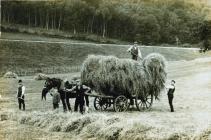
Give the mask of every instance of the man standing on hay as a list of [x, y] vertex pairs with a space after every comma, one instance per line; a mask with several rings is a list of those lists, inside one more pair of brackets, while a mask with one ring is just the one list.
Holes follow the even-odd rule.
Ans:
[[19, 80], [18, 83], [17, 97], [18, 99], [19, 109], [21, 110], [22, 107], [20, 106], [23, 106], [23, 112], [25, 109], [25, 102], [24, 98], [25, 90], [25, 86], [23, 86], [22, 80]]
[[130, 47], [127, 51], [131, 53], [132, 57], [133, 60], [137, 61], [139, 56], [140, 59], [142, 59], [142, 55], [140, 50], [138, 46], [138, 42], [136, 41], [135, 41], [133, 46]]

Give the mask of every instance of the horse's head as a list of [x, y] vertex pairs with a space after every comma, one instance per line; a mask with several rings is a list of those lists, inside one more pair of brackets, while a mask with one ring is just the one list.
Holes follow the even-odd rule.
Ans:
[[54, 78], [47, 78], [45, 82], [45, 85], [44, 86], [49, 90], [53, 88], [54, 86]]
[[44, 98], [46, 101], [46, 96], [49, 91], [54, 87], [55, 87], [54, 82], [54, 78], [47, 78], [45, 82], [44, 89], [43, 87], [42, 94], [42, 100]]

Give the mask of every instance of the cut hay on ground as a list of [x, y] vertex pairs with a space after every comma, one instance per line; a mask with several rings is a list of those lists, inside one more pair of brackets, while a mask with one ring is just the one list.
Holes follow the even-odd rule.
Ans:
[[166, 61], [163, 56], [159, 54], [153, 53], [144, 58], [144, 60], [140, 62], [129, 59], [120, 59], [116, 57], [112, 56], [97, 56], [91, 55], [84, 61], [81, 72], [81, 77], [82, 83], [90, 87], [95, 90], [99, 93], [106, 95], [117, 96], [121, 94], [129, 97], [133, 96], [146, 97], [146, 95], [153, 94], [157, 98], [159, 97], [160, 91], [164, 88], [164, 84], [167, 76], [166, 71]]
[[[159, 140], [164, 139], [172, 140], [181, 139], [179, 140], [187, 139], [202, 140], [206, 139], [207, 140], [211, 138], [211, 128], [203, 130], [199, 133], [193, 133], [198, 132], [198, 128], [185, 131], [180, 131], [183, 130], [184, 125], [181, 126], [181, 128], [175, 128], [169, 132], [169, 130], [172, 125], [168, 127], [161, 120], [161, 123], [159, 118], [163, 116], [156, 115], [157, 120], [155, 119], [148, 119], [149, 116], [152, 116], [152, 114], [144, 114], [136, 116], [137, 118], [131, 118], [131, 114], [131, 113], [127, 114], [128, 113], [105, 113], [103, 112], [99, 113], [93, 112], [82, 115], [79, 113], [64, 113], [57, 110], [53, 111], [47, 111], [43, 112], [41, 111], [37, 111], [29, 112], [31, 111], [23, 112], [11, 110], [6, 110], [8, 111], [0, 112], [0, 116], [2, 115], [6, 115], [8, 120], [3, 119], [5, 122], [10, 123], [12, 121], [16, 121], [22, 124], [21, 128], [25, 127], [24, 125], [32, 126], [37, 129], [41, 128], [41, 130], [46, 132], [50, 134], [53, 132], [60, 132], [65, 138], [74, 139], [92, 139], [111, 140], [115, 140], [148, 139], [155, 139]], [[170, 113], [166, 116], [169, 117], [168, 115], [172, 116]], [[189, 129], [190, 125], [185, 128]], [[132, 114], [133, 116], [138, 114]], [[15, 125], [20, 126], [15, 123]]]
[[10, 71], [6, 73], [5, 73], [3, 77], [6, 78], [16, 78], [14, 79], [18, 78], [18, 75], [17, 74]]
[[[149, 127], [139, 125], [135, 125], [132, 123], [126, 121], [127, 125], [121, 122], [125, 119], [124, 118], [113, 115], [107, 116], [109, 115], [104, 114], [92, 113], [86, 114], [82, 116], [81, 114], [77, 113], [60, 113], [56, 111], [50, 112], [52, 111], [47, 111], [49, 112], [25, 112], [20, 115], [16, 115], [12, 116], [21, 124], [24, 124], [42, 128], [44, 130], [45, 130], [53, 132], [65, 132], [70, 133], [73, 138], [72, 139], [76, 138], [85, 139], [91, 138], [100, 139], [112, 140], [116, 139], [125, 140], [126, 136], [125, 134], [129, 135], [129, 132], [131, 137], [128, 136], [128, 140], [132, 138], [141, 138], [145, 137], [144, 133], [146, 133], [149, 129], [145, 129]], [[144, 130], [146, 130], [146, 132], [141, 132]], [[140, 134], [140, 136], [136, 135]]]
[[35, 78], [33, 79], [38, 80], [47, 80], [45, 79], [49, 78], [46, 74], [40, 73], [39, 73], [33, 77]]

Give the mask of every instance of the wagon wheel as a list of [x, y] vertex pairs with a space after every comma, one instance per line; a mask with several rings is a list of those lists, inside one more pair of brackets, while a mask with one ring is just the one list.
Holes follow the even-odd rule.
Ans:
[[114, 99], [114, 110], [117, 112], [121, 112], [126, 111], [129, 105], [128, 102], [128, 100], [125, 96], [121, 95], [122, 96], [118, 96], [118, 97]]
[[106, 110], [108, 106], [108, 103], [106, 98], [99, 97], [95, 97], [94, 102], [94, 108], [97, 110]]
[[146, 110], [150, 108], [151, 108], [151, 107], [153, 103], [153, 95], [148, 95], [147, 97], [140, 99], [137, 95], [135, 101], [137, 109], [140, 111], [142, 110]]

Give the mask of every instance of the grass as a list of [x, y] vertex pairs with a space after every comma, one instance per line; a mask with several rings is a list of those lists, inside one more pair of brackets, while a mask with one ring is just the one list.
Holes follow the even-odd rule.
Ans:
[[75, 43], [77, 42], [78, 43], [82, 43], [86, 41], [73, 40], [71, 39], [64, 39], [56, 37], [49, 37], [42, 35], [31, 34], [25, 33], [20, 33], [6, 32], [2, 32], [2, 34], [1, 38], [3, 39], [7, 39], [22, 40], [26, 40], [41, 41], [47, 41], [56, 42], [60, 41], [61, 42], [63, 41]]
[[[109, 55], [113, 55], [122, 58], [131, 58], [130, 54], [126, 52], [130, 45], [99, 44], [80, 42], [75, 42], [70, 40], [64, 39], [61, 40], [57, 38], [50, 38], [33, 35], [14, 33], [6, 33], [2, 32], [2, 38], [15, 39], [19, 39], [49, 41], [47, 42], [39, 42], [13, 41], [9, 41], [1, 40], [0, 47], [0, 71], [2, 75], [8, 71], [16, 72], [20, 74], [21, 73], [28, 73], [25, 75], [32, 75], [37, 72], [52, 73], [65, 73], [79, 71], [82, 63], [89, 54]], [[196, 51], [187, 49], [167, 48], [161, 48], [154, 46], [156, 47], [142, 47], [141, 50], [144, 56], [150, 53], [155, 52], [160, 53], [165, 56], [169, 60], [189, 60], [194, 59], [202, 55]], [[63, 43], [60, 43], [54, 41], [59, 41]]]
[[[17, 83], [17, 79], [6, 79], [0, 78], [0, 93], [3, 97], [0, 100], [0, 114], [7, 114], [11, 117], [5, 121], [0, 121], [0, 139], [17, 140], [46, 139], [108, 139], [106, 140], [119, 139], [158, 139], [209, 139], [211, 135], [210, 129], [206, 129], [210, 122], [210, 96], [208, 86], [211, 83], [204, 83], [206, 77], [210, 77], [210, 74], [195, 79], [192, 76], [198, 73], [209, 73], [210, 67], [210, 62], [202, 63], [195, 61], [187, 61], [182, 62], [178, 62], [174, 65], [170, 65], [169, 78], [177, 80], [177, 89], [174, 101], [176, 109], [174, 114], [170, 113], [166, 95], [162, 96], [160, 102], [155, 102], [152, 109], [148, 112], [129, 111], [121, 113], [115, 113], [111, 111], [104, 112], [94, 111], [93, 103], [93, 99], [90, 100], [90, 113], [82, 116], [77, 113], [62, 113], [62, 107], [57, 111], [52, 111], [52, 99], [48, 93], [47, 101], [41, 101], [41, 91], [45, 81], [35, 81], [32, 76], [21, 77], [26, 87], [26, 112], [18, 111], [16, 95]], [[71, 41], [64, 43], [43, 43], [15, 42], [1, 41], [0, 46], [0, 69], [6, 71], [9, 69], [13, 70], [22, 71], [29, 69], [35, 69], [52, 67], [56, 68], [60, 67], [64, 68], [77, 66], [81, 64], [88, 54], [95, 54], [114, 55], [123, 58], [129, 58], [130, 56], [126, 51], [129, 46], [120, 45], [120, 46], [113, 45], [81, 44], [71, 44]], [[191, 60], [199, 57], [203, 55], [191, 50], [151, 47], [144, 47], [142, 50], [144, 56], [152, 52], [158, 52], [162, 54], [169, 60]], [[49, 75], [52, 77], [58, 77], [62, 78], [67, 77], [68, 80], [80, 73]], [[25, 39], [26, 34], [17, 34], [14, 36]], [[71, 107], [73, 107], [74, 102], [71, 98]], [[37, 37], [37, 40], [41, 39], [49, 39]], [[36, 39], [36, 36], [31, 36], [32, 39]], [[194, 132], [200, 132], [199, 135]], [[51, 41], [55, 40], [51, 38]], [[78, 53], [72, 53], [73, 51]]]
[[[211, 111], [210, 100], [210, 81], [208, 77], [210, 77], [210, 61], [208, 62], [201, 63], [197, 61], [189, 61], [187, 62], [173, 63], [169, 71], [169, 76], [177, 81], [174, 103], [176, 109], [175, 113], [170, 113], [166, 94], [163, 95], [158, 103], [158, 101], [154, 102], [151, 110], [142, 112], [129, 110], [126, 112], [119, 113], [108, 110], [104, 112], [94, 110], [93, 103], [93, 99], [90, 99], [90, 113], [82, 115], [78, 113], [63, 113], [61, 105], [58, 111], [52, 111], [52, 99], [48, 94], [47, 101], [41, 101], [41, 90], [44, 84], [44, 81], [37, 81], [33, 79], [33, 76], [21, 77], [26, 87], [26, 113], [18, 110], [16, 95], [17, 83], [17, 79], [6, 79], [0, 78], [0, 86], [2, 98], [0, 101], [0, 115], [5, 114], [9, 116], [9, 120], [4, 121], [0, 121], [0, 139], [17, 140], [46, 139], [85, 139], [92, 139], [111, 140], [115, 139], [119, 140], [140, 139], [171, 139], [175, 140], [180, 139], [209, 139], [211, 135], [210, 130], [211, 119], [210, 118]], [[79, 73], [70, 74], [51, 75], [51, 77], [67, 77], [68, 80]], [[75, 100], [71, 100], [71, 106], [72, 108]], [[189, 62], [189, 66], [185, 64]]]
[[121, 41], [116, 39], [108, 38], [106, 37], [104, 38], [101, 36], [93, 34], [81, 33], [74, 34], [70, 32], [53, 29], [50, 29], [48, 30], [44, 28], [36, 27], [31, 27], [23, 25], [17, 24], [10, 24], [6, 23], [5, 25], [4, 22], [1, 26], [1, 30], [4, 32], [13, 32], [22, 33], [26, 33], [30, 35], [37, 35], [41, 36], [45, 38], [46, 37], [58, 38], [63, 39], [77, 40], [93, 42], [104, 43], [108, 43], [117, 44], [121, 42], [121, 43], [125, 42], [124, 43], [128, 44], [128, 42]]
[[[17, 80], [13, 79], [0, 79], [0, 88], [5, 90], [0, 93], [4, 98], [1, 100], [0, 98], [0, 106], [3, 110], [0, 110], [0, 115], [4, 114], [5, 115], [9, 116], [9, 120], [4, 121], [0, 121], [0, 127], [5, 127], [0, 130], [0, 138], [5, 139], [25, 140], [34, 139], [44, 138], [49, 139], [84, 139], [91, 138], [112, 140], [120, 137], [124, 138], [124, 133], [128, 134], [129, 132], [132, 136], [133, 131], [129, 129], [135, 129], [133, 124], [131, 124], [125, 129], [121, 128], [124, 126], [118, 126], [120, 121], [123, 117], [117, 116], [111, 112], [107, 115], [103, 113], [93, 112], [89, 114], [83, 115], [76, 113], [63, 113], [61, 106], [59, 110], [51, 111], [52, 105], [51, 97], [47, 95], [47, 101], [40, 101], [41, 91], [45, 81], [36, 81], [32, 79], [33, 77], [29, 77], [23, 77], [24, 84], [27, 88], [26, 89], [26, 112], [22, 112], [18, 111], [17, 106], [17, 101], [15, 97], [16, 96]], [[70, 80], [75, 74], [62, 75]], [[145, 129], [144, 126], [134, 126], [140, 128], [138, 129]], [[71, 100], [72, 108], [74, 102]], [[60, 75], [50, 75], [53, 76], [62, 76]], [[9, 129], [7, 129], [12, 127], [13, 131]], [[92, 110], [94, 105], [91, 105]], [[8, 87], [4, 88], [6, 84]], [[92, 103], [92, 98], [90, 102]]]

